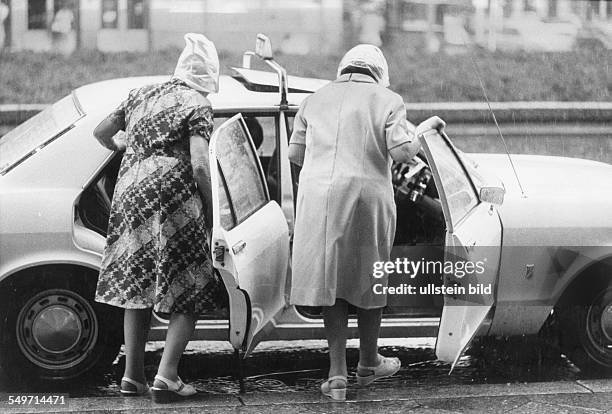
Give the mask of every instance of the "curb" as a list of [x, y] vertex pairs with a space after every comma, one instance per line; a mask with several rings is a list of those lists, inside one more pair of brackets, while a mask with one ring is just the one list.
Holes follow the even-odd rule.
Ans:
[[446, 400], [452, 400], [455, 404], [474, 399], [491, 404], [497, 404], [496, 399], [504, 399], [534, 396], [547, 397], [553, 400], [563, 395], [589, 396], [602, 395], [612, 401], [612, 379], [585, 380], [529, 383], [452, 385], [435, 387], [375, 388], [365, 388], [349, 387], [348, 399], [345, 403], [333, 402], [316, 392], [261, 392], [242, 394], [211, 394], [201, 393], [193, 400], [178, 403], [159, 405], [146, 398], [100, 397], [70, 399], [66, 408], [52, 407], [29, 407], [9, 407], [3, 392], [0, 411], [8, 413], [99, 413], [128, 412], [132, 414], [143, 412], [203, 412], [233, 412], [237, 409], [253, 409], [253, 413], [262, 410], [268, 412], [288, 412], [290, 407], [320, 405], [342, 412], [345, 408], [359, 406], [375, 407], [382, 408], [391, 403], [407, 408], [412, 408], [433, 403], [442, 403]]

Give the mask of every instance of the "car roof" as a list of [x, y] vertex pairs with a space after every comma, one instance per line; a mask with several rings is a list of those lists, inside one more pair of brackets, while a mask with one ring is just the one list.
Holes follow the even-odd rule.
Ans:
[[[273, 109], [278, 108], [280, 101], [278, 92], [252, 90], [263, 85], [253, 85], [250, 80], [242, 76], [234, 76], [222, 75], [219, 80], [219, 92], [207, 96], [216, 111], [240, 112], [252, 110]], [[80, 104], [86, 113], [99, 108], [107, 108], [117, 105], [126, 98], [130, 90], [150, 84], [161, 83], [169, 80], [169, 76], [149, 76], [122, 78], [98, 82], [86, 85], [75, 90]], [[306, 97], [317, 88], [323, 85], [328, 81], [315, 79], [301, 78], [302, 82], [306, 79], [312, 91], [300, 90], [299, 93], [290, 91], [288, 98], [289, 105], [298, 107]], [[275, 74], [261, 71], [260, 76], [256, 77], [257, 81], [264, 79], [266, 84], [262, 86], [276, 85], [278, 90], [278, 80], [274, 82]]]

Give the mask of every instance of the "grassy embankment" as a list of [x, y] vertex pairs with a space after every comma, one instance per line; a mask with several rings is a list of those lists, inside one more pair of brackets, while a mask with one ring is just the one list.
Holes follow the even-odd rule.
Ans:
[[[495, 53], [477, 52], [473, 55], [477, 63], [491, 101], [534, 101], [538, 100], [559, 101], [610, 101], [612, 97], [612, 51], [596, 50], [585, 50], [566, 53]], [[46, 54], [24, 52], [0, 54], [0, 104], [17, 103], [50, 103], [67, 94], [73, 88], [92, 82], [119, 77], [142, 75], [168, 74], [172, 72], [179, 50], [168, 50], [149, 54], [124, 53], [110, 54], [82, 50], [67, 58]], [[401, 94], [407, 102], [463, 101], [481, 101], [482, 97], [474, 65], [469, 55], [446, 55], [412, 56], [399, 52], [385, 51], [390, 65], [391, 88]], [[278, 60], [287, 67], [290, 74], [331, 79], [335, 76], [335, 68], [340, 57], [278, 55]], [[229, 66], [240, 64], [241, 57], [235, 54], [221, 53], [222, 73], [229, 73]]]

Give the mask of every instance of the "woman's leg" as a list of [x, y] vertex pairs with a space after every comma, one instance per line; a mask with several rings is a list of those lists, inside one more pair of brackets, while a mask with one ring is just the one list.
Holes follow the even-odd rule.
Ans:
[[[335, 305], [328, 307], [323, 307], [323, 315], [326, 335], [329, 347], [330, 368], [329, 373], [329, 377], [340, 375], [347, 376], [346, 351], [347, 330], [348, 318], [348, 303], [342, 299], [337, 299]], [[330, 384], [333, 388], [335, 384]]]
[[144, 384], [146, 381], [144, 366], [145, 346], [149, 331], [152, 311], [152, 309], [126, 309], [124, 313], [124, 332], [126, 363], [124, 376]]
[[360, 344], [360, 358], [359, 360], [361, 365], [370, 367], [379, 365], [378, 341], [382, 312], [382, 308], [370, 309], [357, 309]]
[[193, 333], [197, 317], [189, 314], [173, 313], [170, 318], [170, 322], [166, 336], [166, 341], [165, 346], [159, 366], [158, 370], [158, 374], [172, 381], [176, 381], [178, 377], [178, 367], [179, 361]]

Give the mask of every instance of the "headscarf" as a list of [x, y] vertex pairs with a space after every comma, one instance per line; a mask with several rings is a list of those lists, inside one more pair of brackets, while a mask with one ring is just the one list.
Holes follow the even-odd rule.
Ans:
[[344, 69], [350, 66], [366, 69], [370, 71], [378, 84], [385, 87], [389, 86], [388, 64], [381, 50], [376, 46], [368, 44], [359, 44], [348, 51], [342, 59], [338, 67], [337, 76], [339, 76]]
[[195, 33], [189, 33], [184, 36], [186, 45], [179, 58], [174, 73], [173, 78], [177, 78], [183, 81], [192, 88], [198, 91], [206, 93], [214, 93], [218, 91], [219, 77], [219, 61], [215, 45], [203, 35]]

